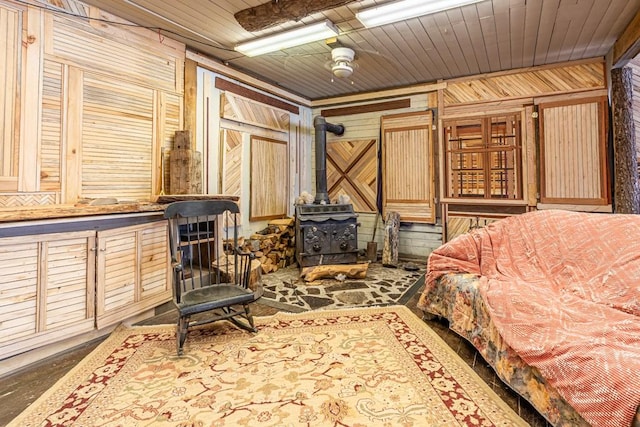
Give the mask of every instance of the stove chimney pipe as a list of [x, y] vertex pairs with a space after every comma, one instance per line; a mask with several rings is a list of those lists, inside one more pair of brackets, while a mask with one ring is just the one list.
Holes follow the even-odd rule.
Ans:
[[330, 132], [338, 136], [343, 135], [345, 129], [343, 125], [327, 123], [324, 117], [320, 116], [314, 117], [315, 141], [316, 185], [316, 192], [314, 204], [330, 203], [327, 186], [326, 159], [326, 131]]

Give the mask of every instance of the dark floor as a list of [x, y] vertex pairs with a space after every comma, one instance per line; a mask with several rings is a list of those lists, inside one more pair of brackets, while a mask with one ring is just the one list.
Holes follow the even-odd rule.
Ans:
[[[101, 339], [85, 344], [80, 347], [52, 357], [4, 378], [0, 382], [0, 426], [4, 426], [35, 400], [98, 345]], [[427, 324], [441, 336], [446, 343], [460, 355], [489, 386], [525, 420], [533, 427], [546, 427], [551, 425], [533, 409], [530, 404], [513, 392], [497, 377], [492, 369], [468, 342], [449, 330], [445, 324], [435, 320], [426, 320]], [[175, 318], [174, 313], [168, 312], [143, 322], [145, 324], [160, 324], [173, 323]], [[262, 304], [256, 303], [253, 309], [254, 315], [263, 316], [274, 314], [278, 309]], [[417, 315], [422, 317], [422, 313], [416, 306], [421, 289], [405, 304]]]

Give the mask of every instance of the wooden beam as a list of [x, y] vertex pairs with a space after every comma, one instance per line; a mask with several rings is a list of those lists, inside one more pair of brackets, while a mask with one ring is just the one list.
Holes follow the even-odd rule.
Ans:
[[613, 60], [612, 62], [614, 67], [618, 67], [625, 64], [623, 63], [633, 58], [640, 52], [640, 10], [627, 26], [615, 43], [613, 47]]
[[280, 100], [245, 87], [224, 79], [216, 78], [215, 83], [216, 88], [224, 91], [228, 91], [252, 100], [277, 108], [283, 110], [288, 111], [294, 114], [299, 114], [299, 107]]
[[339, 7], [354, 2], [354, 0], [280, 0], [276, 1], [270, 1], [257, 6], [244, 9], [234, 14], [235, 20], [246, 30], [250, 32], [256, 32], [280, 24], [290, 21], [298, 21], [315, 13]]
[[65, 107], [67, 117], [66, 124], [66, 139], [65, 143], [66, 147], [64, 163], [66, 166], [62, 180], [62, 204], [76, 203], [79, 199], [82, 192], [82, 115], [83, 106], [82, 103], [84, 73], [79, 68], [69, 66], [68, 71], [68, 76], [66, 82], [68, 89], [68, 94]]
[[443, 82], [437, 83], [429, 83], [410, 86], [400, 88], [377, 91], [337, 97], [320, 99], [311, 101], [311, 108], [318, 108], [326, 106], [332, 106], [351, 103], [397, 97], [414, 95], [424, 93], [434, 92], [440, 89], [445, 89], [447, 84]]
[[43, 19], [43, 11], [29, 7], [28, 12], [26, 41], [23, 45], [23, 53], [26, 57], [25, 66], [22, 71], [23, 87], [22, 109], [18, 114], [21, 123], [20, 144], [20, 166], [18, 186], [19, 191], [40, 191], [40, 147], [41, 109], [42, 85], [41, 72], [44, 42]]
[[185, 69], [184, 84], [184, 115], [183, 130], [189, 130], [192, 138], [191, 147], [195, 147], [195, 136], [197, 133], [196, 115], [197, 95], [197, 62], [190, 59], [186, 59], [184, 69]]
[[241, 82], [283, 99], [285, 99], [298, 105], [310, 107], [310, 100], [294, 94], [274, 85], [267, 83], [240, 71], [234, 69], [220, 62], [195, 52], [187, 50], [186, 58], [195, 61], [198, 65], [211, 71]]
[[356, 114], [391, 110], [405, 108], [410, 108], [411, 104], [410, 98], [405, 98], [403, 99], [395, 100], [386, 102], [374, 103], [338, 108], [321, 110], [321, 115], [324, 117], [331, 117]]

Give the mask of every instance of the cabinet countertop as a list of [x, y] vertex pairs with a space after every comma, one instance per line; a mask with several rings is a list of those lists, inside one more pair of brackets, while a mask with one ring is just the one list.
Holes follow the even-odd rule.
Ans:
[[149, 203], [124, 203], [122, 204], [98, 205], [94, 206], [90, 205], [60, 205], [38, 206], [30, 206], [6, 208], [0, 209], [0, 223], [50, 219], [80, 217], [98, 215], [155, 212], [163, 212], [167, 204]]
[[4, 223], [37, 220], [82, 217], [87, 217], [99, 215], [145, 213], [162, 212], [168, 204], [175, 201], [194, 200], [212, 200], [221, 199], [237, 201], [239, 197], [230, 195], [170, 195], [166, 196], [157, 196], [155, 202], [125, 202], [99, 205], [83, 204], [85, 203], [36, 206], [5, 207], [0, 209], [0, 223]]

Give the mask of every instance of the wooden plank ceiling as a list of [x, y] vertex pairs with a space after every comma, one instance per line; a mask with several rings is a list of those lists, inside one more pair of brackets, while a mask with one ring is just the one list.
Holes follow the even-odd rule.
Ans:
[[[236, 12], [262, 4], [267, 0], [186, 0], [169, 2], [164, 0], [83, 0], [88, 3], [140, 25], [165, 29], [164, 34], [184, 42], [194, 50], [311, 100], [386, 89], [470, 75], [604, 56], [640, 9], [640, 0], [490, 0], [422, 17], [366, 30], [354, 17], [358, 10], [383, 2], [376, 0], [354, 1], [334, 9], [314, 13], [299, 20], [281, 23], [260, 31], [248, 32], [233, 18]], [[355, 71], [350, 78], [335, 78], [327, 67], [331, 57], [331, 47], [322, 41], [252, 58], [245, 57], [232, 49], [236, 44], [253, 38], [320, 21], [329, 18], [340, 30], [338, 44], [352, 48], [356, 52]]]

